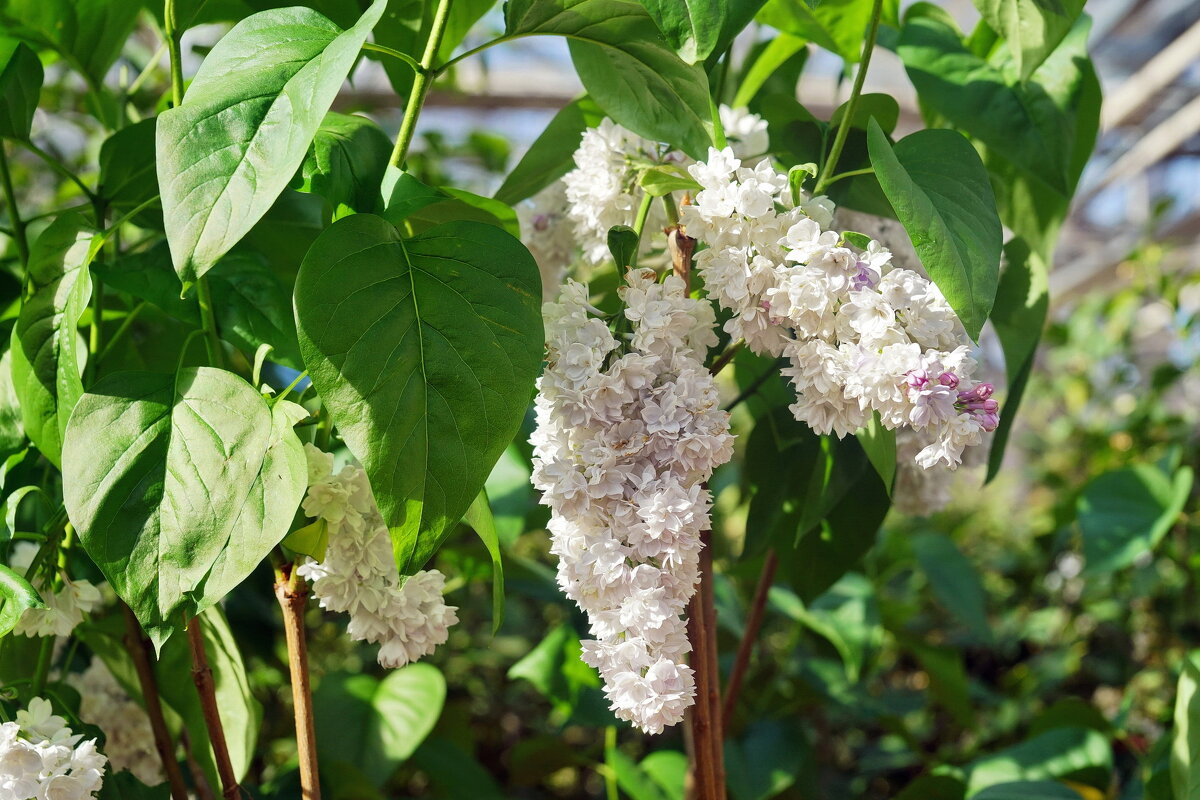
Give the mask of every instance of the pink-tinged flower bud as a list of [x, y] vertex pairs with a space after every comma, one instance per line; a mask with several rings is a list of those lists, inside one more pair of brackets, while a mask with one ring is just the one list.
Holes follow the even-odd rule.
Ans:
[[926, 371], [918, 369], [910, 371], [906, 375], [906, 381], [910, 388], [920, 390], [926, 387], [930, 381]]
[[952, 372], [947, 371], [942, 373], [939, 377], [939, 381], [941, 385], [954, 389], [958, 386], [960, 381], [957, 375]]
[[982, 407], [984, 411], [990, 414], [993, 414], [997, 412], [999, 407], [997, 401], [992, 399], [988, 399], [983, 402]]

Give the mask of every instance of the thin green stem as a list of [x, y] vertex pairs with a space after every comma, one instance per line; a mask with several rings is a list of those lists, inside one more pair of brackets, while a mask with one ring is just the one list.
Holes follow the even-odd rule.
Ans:
[[274, 398], [271, 402], [272, 407], [288, 396], [295, 387], [303, 380], [308, 377], [308, 371], [306, 370], [298, 374], [296, 378]]
[[874, 0], [871, 17], [859, 67], [855, 79], [850, 97], [846, 103], [845, 110], [836, 134], [834, 142], [819, 178], [814, 187], [813, 194], [819, 196], [831, 181], [830, 177], [836, 167], [853, 121], [858, 100], [861, 94], [878, 33], [882, 11], [882, 0]]
[[136, 319], [147, 305], [147, 301], [139, 301], [126, 315], [117, 329], [105, 344], [97, 359], [97, 364], [102, 363], [107, 356], [109, 356], [114, 349], [115, 344], [126, 334]]
[[444, 35], [452, 0], [438, 0], [429, 35], [420, 64], [421, 69], [417, 71], [409, 97], [405, 113], [390, 160], [393, 166], [402, 169], [414, 136], [417, 120], [434, 76], [434, 63]]
[[633, 229], [637, 235], [638, 241], [638, 245], [630, 257], [630, 269], [636, 267], [638, 254], [640, 247], [644, 229], [654, 197], [648, 193], [643, 193], [640, 205], [636, 214]]
[[675, 200], [672, 194], [669, 192], [662, 196], [662, 198], [669, 225], [677, 225], [679, 222], [678, 208]]
[[32, 682], [32, 696], [37, 697], [43, 693], [50, 668], [55, 636], [42, 637], [38, 654], [38, 658]]
[[210, 365], [219, 368], [224, 368], [224, 356], [216, 325], [211, 293], [206, 277], [202, 276], [197, 279], [197, 296], [203, 330], [206, 336], [206, 346]]
[[61, 160], [52, 155], [28, 140], [19, 140], [18, 144], [39, 158], [60, 175], [74, 183], [88, 199], [92, 203], [96, 202], [97, 194], [87, 186], [78, 175], [64, 165]]
[[164, 39], [163, 43], [149, 60], [146, 65], [130, 84], [124, 89], [123, 93], [127, 102], [135, 94], [140, 90], [143, 84], [147, 81], [159, 64], [163, 55], [168, 51], [168, 43]]
[[441, 74], [458, 63], [470, 57], [499, 44], [518, 38], [535, 34], [519, 34], [515, 36], [505, 36], [484, 43], [476, 47], [466, 51], [451, 59], [435, 69], [436, 76]]
[[824, 188], [827, 188], [841, 180], [861, 175], [872, 174], [874, 171], [873, 167], [866, 167], [864, 168], [847, 171], [833, 176], [827, 180]]
[[361, 48], [365, 51], [377, 52], [400, 60], [412, 68], [416, 74], [422, 74], [425, 70], [417, 60], [411, 56], [407, 54], [389, 47], [369, 42], [365, 42]]
[[172, 98], [172, 107], [178, 107], [182, 102], [184, 92], [181, 59], [181, 31], [177, 30], [177, 25], [174, 0], [165, 0], [164, 7], [164, 31], [170, 59], [170, 67]]
[[4, 194], [7, 204], [19, 257], [23, 267], [28, 267], [29, 257], [29, 247], [25, 224], [20, 217], [6, 152], [4, 147], [0, 144], [0, 180], [2, 180]]

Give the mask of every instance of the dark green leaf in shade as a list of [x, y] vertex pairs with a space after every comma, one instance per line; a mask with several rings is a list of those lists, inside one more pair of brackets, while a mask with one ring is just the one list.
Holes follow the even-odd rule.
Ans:
[[100, 87], [111, 65], [116, 61], [135, 27], [141, 10], [139, 2], [113, 2], [109, 0], [3, 0], [0, 4], [0, 21], [7, 29], [8, 34], [55, 50], [75, 69], [87, 78], [92, 87]]
[[476, 498], [496, 461], [518, 431], [541, 363], [543, 335], [539, 305], [541, 290], [536, 264], [520, 242], [497, 227], [476, 222], [452, 222], [405, 240], [386, 219], [360, 213], [335, 222], [310, 249], [298, 276], [295, 300], [300, 345], [308, 371], [349, 449], [363, 464], [392, 535], [398, 566], [405, 573], [421, 568]]
[[618, 225], [609, 229], [607, 237], [608, 248], [619, 271], [623, 271], [634, 264], [640, 239], [636, 231], [626, 225]]
[[314, 715], [317, 728], [324, 734], [317, 739], [318, 752], [322, 766], [341, 762], [355, 767], [375, 785], [382, 785], [414, 752], [431, 731], [441, 714], [446, 694], [446, 681], [436, 667], [422, 663], [414, 663], [390, 672], [382, 681], [368, 674], [335, 673], [324, 677], [314, 693]]
[[380, 188], [392, 149], [391, 140], [375, 123], [365, 117], [330, 112], [325, 117], [301, 166], [298, 190], [319, 195], [329, 202], [335, 219], [357, 211], [375, 213], [382, 210]]
[[178, 374], [116, 373], [100, 380], [79, 402], [68, 426], [64, 448], [64, 503], [84, 547], [121, 598], [130, 605], [158, 648], [183, 621], [213, 605], [245, 578], [287, 533], [306, 486], [306, 461], [292, 425], [307, 412], [285, 401], [271, 408], [255, 389], [231, 372], [203, 367], [182, 369]]
[[952, 539], [942, 533], [926, 532], [917, 535], [912, 539], [913, 550], [935, 596], [944, 609], [966, 626], [977, 639], [988, 642], [992, 637], [986, 611], [986, 593], [977, 570], [971, 560], [962, 554]]
[[1025, 781], [1070, 780], [1099, 788], [1106, 788], [1112, 771], [1113, 759], [1112, 747], [1105, 736], [1091, 729], [1075, 727], [1064, 727], [1054, 729], [1030, 738], [1010, 747], [981, 756], [963, 767], [967, 778], [967, 795], [972, 796], [994, 785]]
[[35, 52], [27, 45], [15, 39], [0, 38], [0, 137], [22, 140], [29, 138], [33, 117], [38, 104], [43, 80], [43, 68]]
[[726, 743], [725, 749], [728, 780], [733, 800], [767, 800], [778, 795], [793, 785], [802, 769], [812, 764], [812, 754], [807, 731], [796, 717], [785, 717], [780, 719], [763, 719], [751, 723], [741, 736]]
[[302, 165], [311, 142], [371, 30], [386, 6], [386, 0], [376, 0], [355, 26], [344, 32], [319, 13], [300, 7], [261, 12], [238, 23], [208, 54], [179, 107], [160, 114], [157, 129], [157, 169], [166, 227], [176, 271], [187, 286], [205, 273], [263, 217]]
[[[98, 193], [117, 214], [131, 211], [159, 194], [154, 154], [156, 131], [156, 118], [149, 118], [120, 129], [107, 138], [101, 146], [99, 157], [100, 171]], [[161, 205], [155, 204], [135, 217], [139, 225], [162, 228]]]
[[924, 267], [958, 315], [971, 338], [976, 340], [994, 303], [999, 277], [1002, 232], [988, 175], [976, 151], [962, 134], [946, 130], [924, 130], [911, 134], [892, 146], [878, 124], [872, 122], [868, 135], [869, 154], [879, 183], [909, 236]]
[[991, 786], [972, 796], [974, 800], [1081, 800], [1081, 795], [1070, 787], [1064, 784], [1052, 781], [1019, 781]]
[[492, 629], [493, 635], [498, 632], [503, 622], [505, 599], [503, 562], [501, 553], [499, 537], [486, 489], [483, 489], [468, 508], [463, 519], [475, 532], [487, 549], [491, 560], [493, 572], [493, 616]]

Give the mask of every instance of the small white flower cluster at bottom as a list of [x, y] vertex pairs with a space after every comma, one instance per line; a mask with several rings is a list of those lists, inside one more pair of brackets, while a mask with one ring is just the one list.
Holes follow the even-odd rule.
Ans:
[[95, 797], [102, 785], [107, 758], [97, 751], [95, 739], [82, 741], [82, 734], [73, 734], [63, 718], [52, 713], [51, 702], [37, 696], [29, 702], [28, 709], [17, 712], [16, 721], [0, 723], [0, 796], [6, 800], [88, 800]]
[[733, 454], [728, 414], [720, 408], [715, 385], [702, 360], [715, 341], [713, 308], [706, 302], [688, 298], [682, 280], [672, 275], [659, 285], [652, 270], [631, 270], [621, 295], [625, 303], [624, 316], [633, 329], [624, 347], [588, 303], [586, 286], [568, 281], [558, 302], [544, 306], [549, 364], [539, 382], [532, 482], [551, 509], [552, 552], [559, 557], [558, 582], [565, 594], [587, 613], [594, 640], [583, 641], [583, 660], [599, 670], [615, 715], [653, 734], [681, 721], [695, 694], [693, 672], [683, 659], [690, 648], [682, 615], [699, 579], [700, 533], [709, 526], [710, 495], [703, 482]]
[[347, 465], [334, 475], [332, 455], [306, 443], [309, 467], [309, 490], [302, 506], [307, 514], [327, 522], [328, 546], [322, 561], [308, 560], [297, 569], [300, 575], [309, 580], [322, 608], [350, 615], [348, 631], [352, 639], [382, 644], [377, 659], [385, 668], [398, 668], [429, 654], [448, 639], [448, 627], [457, 623], [456, 608], [443, 603], [445, 576], [437, 570], [420, 571], [404, 578], [398, 575], [388, 530], [375, 502], [366, 474], [359, 466]]

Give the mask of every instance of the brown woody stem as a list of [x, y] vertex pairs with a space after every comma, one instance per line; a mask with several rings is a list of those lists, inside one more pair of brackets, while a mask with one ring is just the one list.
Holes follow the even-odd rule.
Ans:
[[275, 594], [283, 613], [293, 700], [302, 793], [303, 800], [320, 800], [320, 792], [312, 700], [308, 661], [304, 613], [308, 596], [308, 586], [304, 581], [291, 579], [295, 575], [294, 564], [291, 569], [291, 576], [285, 578], [281, 575], [275, 584]]
[[126, 623], [124, 642], [133, 662], [137, 674], [145, 708], [149, 719], [155, 743], [169, 786], [172, 800], [188, 800], [187, 789], [175, 753], [176, 749], [166, 725], [151, 659], [151, 644], [143, 635], [137, 619], [127, 604], [119, 601]]
[[216, 698], [213, 674], [207, 659], [200, 617], [194, 617], [187, 626], [187, 634], [193, 662], [192, 677], [200, 698], [202, 710], [214, 754], [217, 770], [225, 800], [239, 800], [242, 795], [232, 764]]
[[722, 717], [724, 731], [728, 731], [729, 722], [732, 717], [749, 662], [760, 631], [768, 595], [773, 582], [778, 563], [776, 554], [773, 548], [767, 552], [751, 605], [748, 612], [744, 629], [726, 687]]

